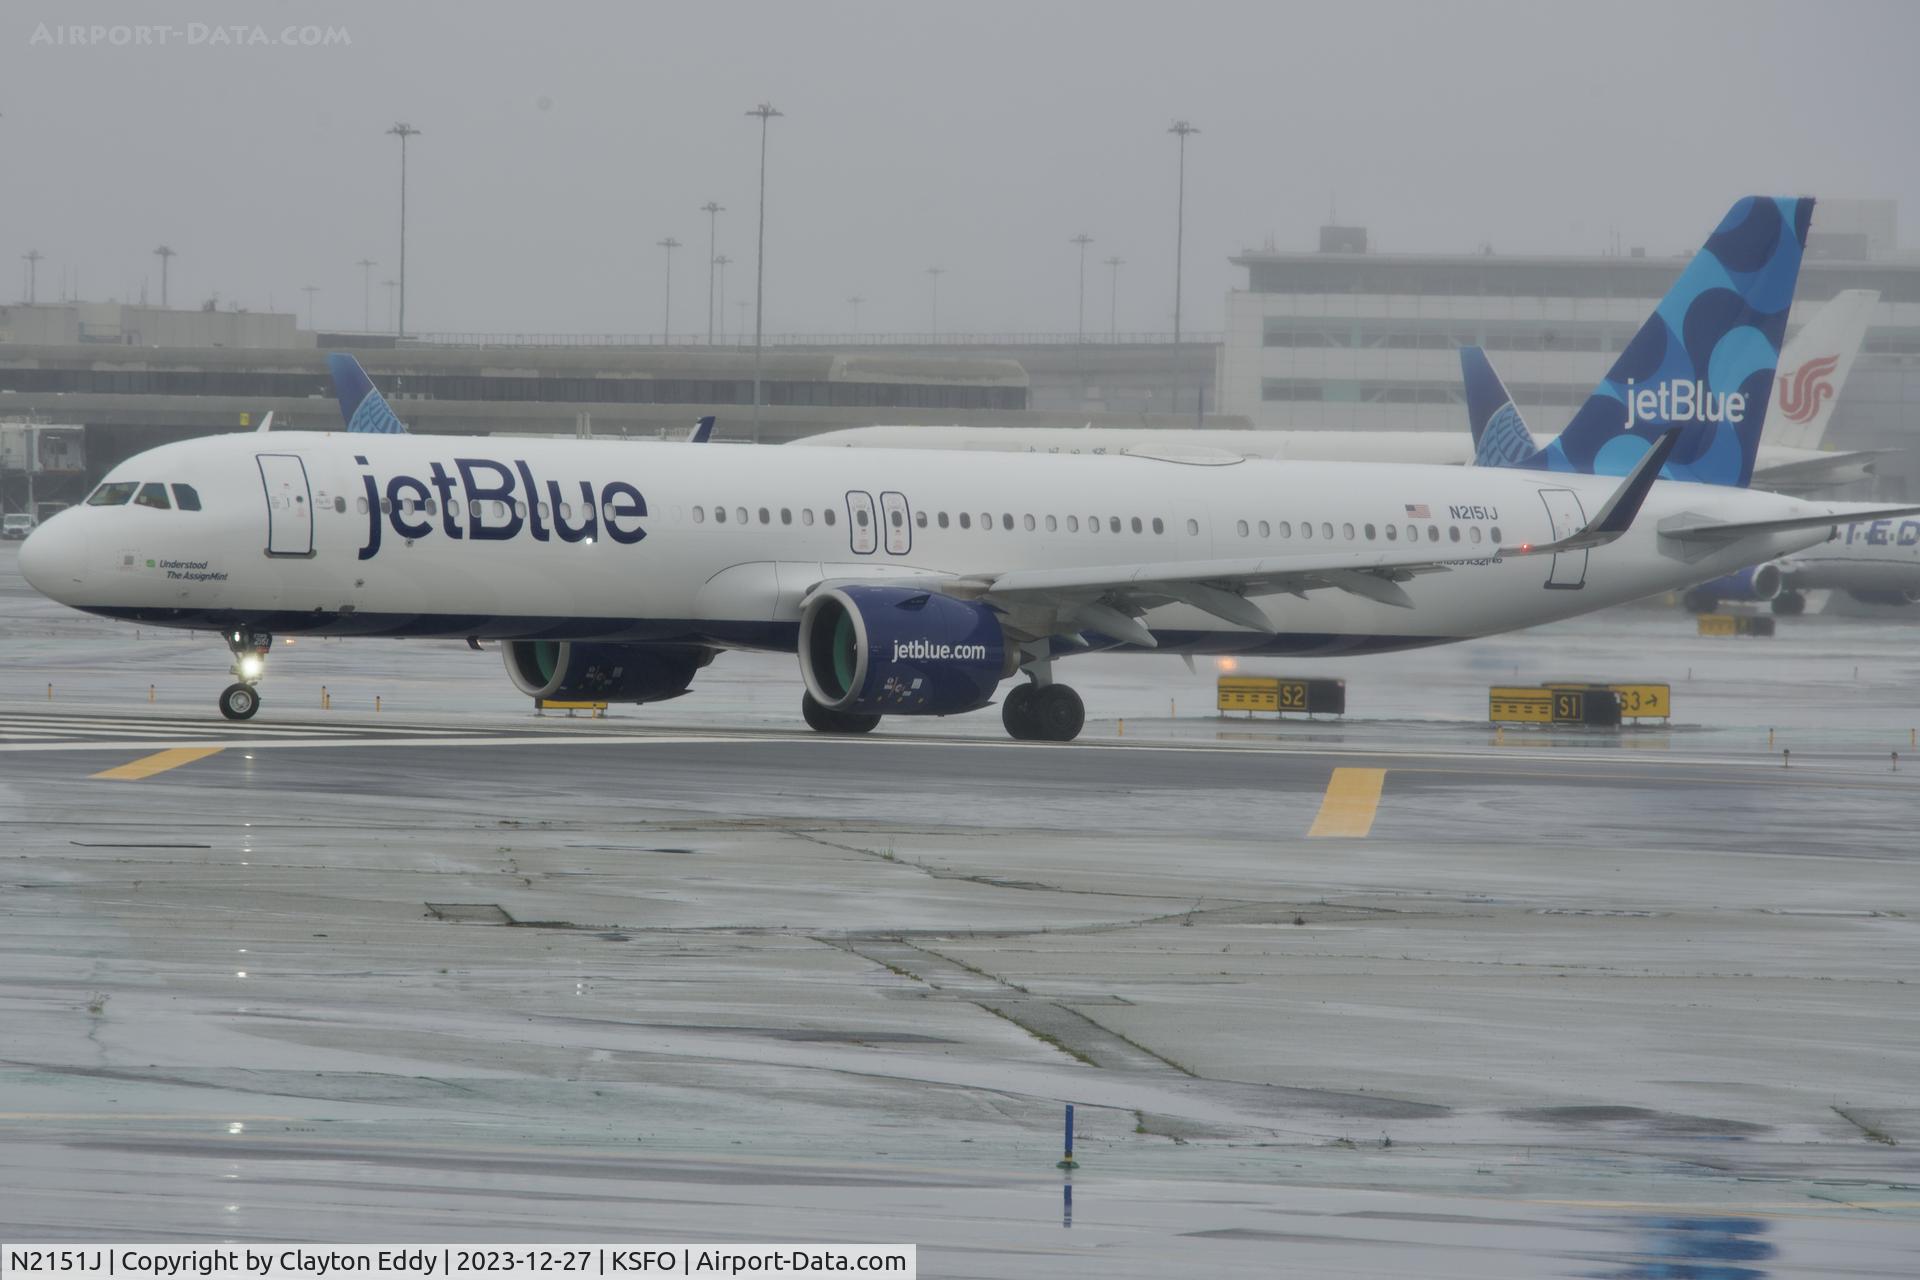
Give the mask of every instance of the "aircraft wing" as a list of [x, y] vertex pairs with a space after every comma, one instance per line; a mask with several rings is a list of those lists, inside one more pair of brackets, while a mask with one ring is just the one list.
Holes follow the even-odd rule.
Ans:
[[1920, 514], [1920, 506], [1908, 505], [1897, 507], [1857, 507], [1849, 510], [1770, 520], [1734, 522], [1716, 521], [1697, 516], [1674, 516], [1657, 527], [1662, 536], [1685, 540], [1732, 541], [1745, 536], [1895, 519]]
[[1012, 630], [1036, 637], [1093, 631], [1147, 647], [1158, 644], [1138, 617], [1151, 607], [1181, 602], [1230, 623], [1269, 635], [1278, 627], [1250, 597], [1283, 593], [1302, 595], [1314, 590], [1335, 589], [1395, 607], [1412, 608], [1412, 600], [1399, 584], [1414, 577], [1492, 558], [1490, 549], [1437, 549], [1333, 552], [1280, 556], [1041, 569], [947, 576], [889, 576], [870, 580], [840, 579], [818, 584], [815, 589], [859, 581], [933, 592], [988, 604], [999, 610]]

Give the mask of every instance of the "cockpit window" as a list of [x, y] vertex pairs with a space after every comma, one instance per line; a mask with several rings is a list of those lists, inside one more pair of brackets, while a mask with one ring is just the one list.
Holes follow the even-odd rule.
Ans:
[[171, 510], [171, 504], [168, 498], [165, 485], [157, 482], [142, 484], [134, 499], [134, 504], [164, 510]]
[[88, 499], [88, 505], [97, 506], [115, 506], [127, 504], [139, 487], [138, 482], [112, 482], [101, 484]]
[[177, 507], [183, 511], [196, 512], [202, 510], [200, 497], [192, 485], [176, 483], [171, 486]]

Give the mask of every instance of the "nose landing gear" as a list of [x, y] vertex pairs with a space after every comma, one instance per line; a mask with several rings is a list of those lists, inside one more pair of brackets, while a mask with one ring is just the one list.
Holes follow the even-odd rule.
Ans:
[[273, 641], [269, 633], [237, 630], [224, 634], [234, 658], [231, 672], [238, 680], [220, 693], [218, 705], [222, 715], [229, 720], [248, 720], [259, 710], [260, 697], [255, 686], [264, 676], [267, 655]]

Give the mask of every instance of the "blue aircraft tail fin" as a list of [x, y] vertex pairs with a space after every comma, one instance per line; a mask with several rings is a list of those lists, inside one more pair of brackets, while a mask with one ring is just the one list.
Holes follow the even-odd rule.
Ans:
[[687, 440], [691, 443], [706, 443], [710, 441], [716, 420], [715, 416], [711, 415], [699, 417]]
[[1560, 436], [1519, 465], [1562, 472], [1626, 474], [1668, 428], [1681, 428], [1680, 439], [1662, 473], [1666, 478], [1739, 486], [1750, 482], [1814, 204], [1811, 198], [1747, 197], [1735, 204]]
[[396, 434], [406, 433], [406, 428], [393, 412], [356, 359], [345, 353], [333, 353], [328, 356], [329, 369], [342, 416], [348, 433], [369, 433]]
[[1503, 382], [1495, 372], [1482, 347], [1461, 347], [1460, 357], [1470, 425], [1475, 446], [1474, 466], [1509, 467], [1518, 465], [1538, 454], [1538, 446]]

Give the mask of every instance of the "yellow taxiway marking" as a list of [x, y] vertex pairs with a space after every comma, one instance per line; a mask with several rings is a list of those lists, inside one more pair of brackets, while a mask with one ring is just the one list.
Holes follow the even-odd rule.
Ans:
[[1343, 767], [1333, 771], [1316, 818], [1308, 833], [1309, 837], [1364, 837], [1369, 834], [1379, 805], [1386, 769]]
[[141, 780], [194, 762], [219, 753], [226, 748], [215, 746], [211, 747], [182, 747], [163, 750], [114, 768], [91, 775], [93, 779], [116, 780]]

